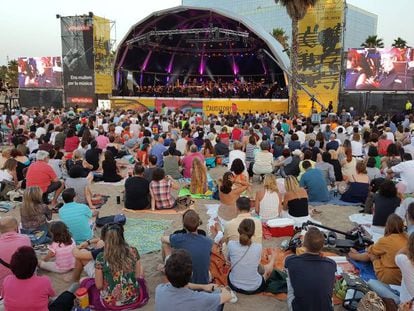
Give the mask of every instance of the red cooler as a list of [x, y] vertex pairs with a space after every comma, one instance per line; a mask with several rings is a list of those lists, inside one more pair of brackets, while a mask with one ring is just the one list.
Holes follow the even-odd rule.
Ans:
[[272, 219], [267, 221], [267, 225], [271, 233], [272, 237], [278, 237], [293, 236], [294, 234], [294, 226], [295, 222], [291, 219], [289, 218], [279, 218], [277, 219]]

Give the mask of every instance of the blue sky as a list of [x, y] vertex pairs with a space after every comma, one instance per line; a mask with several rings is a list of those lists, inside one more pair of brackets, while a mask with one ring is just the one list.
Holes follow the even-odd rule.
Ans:
[[[0, 65], [5, 64], [8, 58], [12, 59], [21, 56], [53, 56], [61, 54], [60, 27], [56, 14], [64, 15], [76, 15], [87, 14], [90, 10], [97, 15], [106, 17], [116, 21], [116, 35], [117, 41], [121, 40], [131, 26], [152, 12], [181, 4], [181, 0], [119, 0], [115, 1], [101, 0], [11, 0], [2, 2], [2, 11], [0, 15]], [[347, 0], [352, 4], [379, 15], [378, 28], [378, 35], [383, 38], [386, 45], [390, 45], [397, 36], [403, 37], [410, 45], [414, 45], [414, 35], [412, 17], [414, 10], [414, 0]]]

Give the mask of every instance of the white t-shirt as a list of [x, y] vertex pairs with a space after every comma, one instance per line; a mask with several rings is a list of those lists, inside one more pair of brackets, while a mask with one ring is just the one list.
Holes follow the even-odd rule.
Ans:
[[400, 296], [400, 302], [403, 303], [411, 300], [414, 296], [414, 266], [412, 262], [408, 258], [405, 254], [397, 254], [395, 258], [395, 263], [400, 269], [402, 274], [402, 278]]
[[357, 141], [351, 141], [352, 153], [353, 156], [362, 156], [363, 154], [363, 146], [361, 142]]
[[6, 170], [0, 170], [0, 181], [6, 181], [13, 182], [13, 176]]
[[406, 186], [406, 193], [410, 193], [414, 192], [414, 160], [409, 160], [411, 161], [405, 161], [398, 164], [392, 167], [391, 168], [392, 171], [396, 173], [400, 173], [400, 178], [401, 176], [402, 181]]
[[245, 160], [246, 160], [246, 156], [245, 152], [244, 152], [240, 150], [231, 150], [229, 154], [229, 161], [228, 168], [230, 169], [232, 164], [235, 159], [241, 159], [245, 167], [245, 170], [247, 170]]

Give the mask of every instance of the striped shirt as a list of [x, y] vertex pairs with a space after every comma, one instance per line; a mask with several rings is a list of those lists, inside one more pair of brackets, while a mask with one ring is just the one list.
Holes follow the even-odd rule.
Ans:
[[66, 245], [62, 243], [53, 242], [48, 248], [51, 252], [55, 254], [55, 263], [57, 268], [63, 271], [67, 271], [74, 268], [75, 264], [75, 259], [73, 255], [72, 256], [72, 251], [76, 246], [75, 242], [72, 238], [72, 244], [68, 245]]

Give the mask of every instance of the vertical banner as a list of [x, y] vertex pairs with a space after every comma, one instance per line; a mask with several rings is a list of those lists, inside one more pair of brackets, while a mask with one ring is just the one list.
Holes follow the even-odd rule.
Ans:
[[95, 75], [95, 94], [112, 94], [111, 64], [111, 53], [110, 30], [110, 20], [100, 17], [94, 15], [93, 20], [94, 53]]
[[[341, 64], [343, 27], [344, 21], [344, 0], [319, 0], [315, 6], [309, 9], [305, 17], [299, 23], [299, 80], [309, 91], [313, 95], [323, 104], [327, 107], [331, 100], [335, 111], [337, 110], [339, 91]], [[298, 90], [298, 111], [306, 115], [310, 115], [312, 107], [312, 102], [310, 97], [304, 90]], [[315, 108], [319, 108], [316, 103]]]
[[61, 17], [62, 56], [63, 62], [63, 71], [65, 100], [69, 106], [76, 106], [90, 108], [94, 107], [94, 68], [93, 45], [93, 18], [88, 16], [72, 16], [70, 17]]

